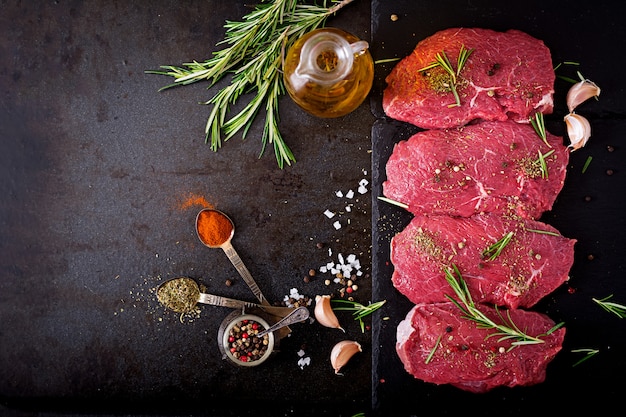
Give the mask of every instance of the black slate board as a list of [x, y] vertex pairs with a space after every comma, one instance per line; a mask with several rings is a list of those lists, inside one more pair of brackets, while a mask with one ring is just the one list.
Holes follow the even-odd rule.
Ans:
[[[554, 226], [565, 236], [576, 239], [575, 258], [569, 281], [532, 309], [546, 313], [557, 322], [565, 321], [567, 332], [563, 349], [548, 368], [546, 382], [531, 387], [499, 388], [485, 394], [472, 394], [449, 386], [428, 384], [413, 378], [405, 372], [395, 352], [395, 333], [397, 325], [413, 305], [393, 287], [390, 281], [393, 268], [389, 260], [389, 243], [392, 236], [403, 229], [411, 217], [406, 211], [378, 200], [386, 177], [385, 164], [396, 142], [407, 139], [419, 130], [413, 126], [386, 118], [381, 105], [384, 79], [395, 63], [378, 64], [372, 106], [378, 119], [373, 128], [373, 300], [387, 299], [389, 303], [373, 333], [373, 408], [379, 415], [415, 415], [426, 409], [439, 415], [449, 415], [470, 410], [503, 415], [527, 415], [538, 410], [576, 411], [585, 401], [592, 401], [598, 411], [621, 406], [619, 396], [626, 367], [623, 357], [626, 352], [626, 323], [615, 315], [606, 312], [590, 300], [614, 294], [614, 301], [626, 304], [626, 282], [623, 278], [626, 250], [623, 240], [626, 224], [624, 219], [626, 180], [623, 169], [626, 162], [626, 150], [622, 142], [626, 132], [626, 102], [624, 98], [621, 71], [626, 62], [618, 47], [626, 35], [625, 25], [615, 12], [617, 2], [566, 3], [532, 1], [516, 2], [479, 1], [466, 2], [443, 0], [435, 2], [399, 1], [372, 1], [373, 52], [376, 59], [402, 58], [411, 52], [418, 41], [440, 30], [451, 27], [482, 27], [498, 30], [519, 29], [543, 40], [551, 50], [554, 64], [565, 61], [577, 61], [578, 67], [565, 66], [559, 74], [576, 78], [576, 69], [603, 88], [599, 102], [587, 102], [577, 110], [591, 121], [593, 134], [588, 145], [572, 154], [565, 185], [552, 210], [540, 219]], [[557, 78], [554, 113], [545, 119], [548, 131], [564, 136], [565, 95], [570, 84]], [[601, 352], [574, 368], [582, 354], [571, 351], [590, 347]], [[593, 159], [584, 174], [581, 170], [588, 158]], [[399, 20], [391, 21], [391, 14], [397, 15]]]

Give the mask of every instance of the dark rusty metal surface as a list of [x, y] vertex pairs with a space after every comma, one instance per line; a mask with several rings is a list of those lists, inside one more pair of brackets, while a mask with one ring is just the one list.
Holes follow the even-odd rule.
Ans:
[[[183, 207], [191, 195], [200, 196], [232, 218], [236, 226], [234, 246], [267, 298], [278, 303], [294, 288], [307, 297], [338, 291], [339, 284], [324, 285], [328, 274], [319, 273], [306, 284], [303, 279], [309, 270], [354, 253], [364, 267], [355, 299], [366, 304], [370, 299], [371, 192], [349, 198], [336, 196], [335, 191], [357, 190], [362, 179], [370, 180], [372, 112], [367, 102], [347, 117], [325, 120], [306, 115], [286, 97], [280, 101], [282, 134], [298, 160], [293, 166], [279, 170], [271, 147], [260, 158], [262, 122], [255, 123], [245, 140], [236, 135], [215, 154], [204, 141], [204, 127], [210, 108], [199, 104], [212, 96], [205, 83], [159, 92], [171, 79], [143, 72], [160, 66], [207, 59], [223, 35], [225, 19], [238, 20], [250, 10], [246, 2], [200, 1], [88, 1], [2, 1], [0, 7], [0, 314], [0, 410], [3, 415], [119, 414], [198, 415], [297, 415], [312, 411], [317, 415], [352, 415], [369, 409], [371, 398], [371, 332], [362, 332], [349, 313], [339, 315], [347, 333], [310, 323], [296, 323], [274, 357], [258, 368], [239, 369], [220, 359], [216, 339], [219, 325], [230, 309], [202, 305], [199, 317], [184, 322], [158, 305], [152, 289], [167, 278], [186, 275], [202, 282], [212, 294], [256, 301], [222, 251], [207, 249], [197, 238], [193, 224], [200, 206]], [[370, 40], [370, 1], [357, 0], [326, 23]], [[358, 340], [365, 349], [348, 364], [343, 375], [335, 375], [328, 361], [332, 345], [345, 338]], [[300, 369], [298, 361], [301, 348], [312, 363]], [[327, 209], [341, 214], [331, 221], [322, 214]], [[339, 219], [344, 225], [337, 231], [331, 223]]]
[[[576, 239], [575, 258], [569, 281], [539, 303], [533, 310], [546, 313], [557, 322], [564, 321], [567, 332], [563, 349], [549, 366], [545, 382], [531, 387], [499, 388], [482, 395], [471, 394], [449, 386], [422, 383], [405, 372], [395, 352], [396, 327], [413, 305], [393, 288], [389, 280], [394, 268], [389, 262], [389, 240], [411, 220], [406, 211], [375, 199], [382, 193], [381, 183], [386, 179], [385, 165], [395, 143], [408, 138], [419, 129], [384, 118], [381, 103], [384, 79], [395, 63], [378, 65], [372, 102], [377, 117], [373, 131], [373, 297], [388, 299], [387, 320], [373, 330], [373, 406], [379, 415], [410, 416], [419, 415], [426, 410], [437, 415], [460, 415], [478, 411], [487, 415], [521, 416], [534, 414], [539, 410], [561, 414], [578, 414], [582, 404], [595, 404], [604, 409], [621, 408], [622, 375], [626, 372], [623, 356], [626, 351], [624, 321], [602, 309], [591, 300], [613, 295], [616, 302], [626, 304], [626, 286], [623, 278], [626, 252], [623, 237], [626, 227], [624, 215], [626, 183], [623, 170], [626, 156], [624, 146], [626, 102], [619, 69], [626, 63], [618, 45], [626, 35], [624, 25], [615, 12], [618, 2], [571, 2], [566, 5], [555, 2], [529, 1], [514, 2], [478, 1], [465, 2], [457, 1], [417, 2], [412, 0], [372, 1], [373, 41], [372, 49], [375, 59], [401, 58], [411, 53], [418, 41], [440, 30], [452, 27], [484, 27], [498, 30], [519, 29], [543, 40], [551, 50], [554, 64], [566, 61], [579, 62], [579, 67], [560, 68], [556, 74], [576, 78], [576, 69], [603, 88], [598, 103], [592, 100], [580, 106], [576, 111], [588, 118], [593, 130], [588, 145], [572, 154], [565, 185], [552, 210], [541, 219], [556, 227], [565, 236]], [[557, 78], [554, 114], [546, 117], [546, 126], [553, 134], [564, 135], [565, 95], [571, 84]], [[572, 366], [585, 355], [573, 349], [598, 349], [599, 353], [577, 366]], [[592, 158], [587, 170], [582, 170], [588, 158]], [[399, 19], [392, 21], [391, 14], [396, 14]]]

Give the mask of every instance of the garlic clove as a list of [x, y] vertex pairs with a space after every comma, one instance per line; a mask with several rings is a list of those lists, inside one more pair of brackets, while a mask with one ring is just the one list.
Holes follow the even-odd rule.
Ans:
[[338, 374], [342, 367], [346, 365], [351, 358], [357, 353], [362, 351], [362, 347], [358, 342], [350, 340], [344, 340], [339, 342], [332, 348], [330, 358], [331, 364], [336, 374]]
[[573, 85], [569, 90], [567, 94], [566, 100], [568, 109], [570, 113], [574, 112], [575, 108], [582, 103], [589, 99], [593, 97], [597, 98], [600, 94], [601, 90], [595, 83], [591, 81], [586, 79], [579, 82]]
[[584, 117], [575, 113], [567, 114], [564, 119], [567, 127], [567, 131], [570, 142], [569, 148], [576, 150], [581, 148], [586, 145], [587, 142], [591, 135], [591, 129], [589, 121]]
[[326, 327], [339, 329], [345, 332], [345, 330], [341, 327], [337, 318], [332, 308], [331, 303], [331, 299], [330, 295], [316, 295], [315, 299], [316, 303], [314, 311], [314, 315], [317, 321], [322, 325]]

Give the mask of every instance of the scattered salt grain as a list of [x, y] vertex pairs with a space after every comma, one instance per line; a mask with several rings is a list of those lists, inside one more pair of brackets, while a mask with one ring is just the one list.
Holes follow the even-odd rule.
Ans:
[[341, 227], [341, 223], [339, 221], [335, 221], [333, 224], [333, 227], [337, 230], [339, 230]]
[[300, 369], [304, 369], [304, 367], [310, 365], [311, 362], [311, 358], [307, 356], [305, 358], [305, 354], [306, 354], [304, 350], [300, 349], [297, 353], [297, 354], [299, 358], [297, 363], [300, 368]]
[[343, 197], [343, 192], [339, 190], [340, 191], [337, 191], [335, 192], [336, 196], [340, 198]]
[[331, 212], [330, 210], [326, 209], [324, 213], [324, 214], [327, 218], [331, 218], [335, 216], [335, 213]]
[[354, 192], [353, 190], [349, 190], [346, 195], [346, 198], [352, 199], [354, 196]]
[[364, 194], [368, 192], [367, 186], [369, 183], [366, 179], [362, 179], [359, 183], [358, 191], [360, 194]]
[[351, 212], [351, 208], [352, 209], [350, 205], [349, 205], [345, 207], [345, 211], [347, 212]]
[[305, 298], [304, 295], [299, 294], [299, 292], [297, 288], [292, 288], [289, 293], [289, 294], [284, 296], [283, 300], [286, 306], [289, 307], [295, 307], [294, 303]]

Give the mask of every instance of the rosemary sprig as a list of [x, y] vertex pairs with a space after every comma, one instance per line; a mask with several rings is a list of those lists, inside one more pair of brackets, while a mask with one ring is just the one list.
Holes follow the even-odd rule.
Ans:
[[537, 111], [534, 118], [529, 119], [531, 124], [538, 135], [543, 141], [547, 146], [552, 147], [548, 142], [543, 113]]
[[386, 302], [386, 300], [379, 301], [374, 303], [370, 303], [366, 306], [362, 304], [355, 301], [346, 300], [340, 299], [334, 299], [330, 301], [337, 304], [343, 305], [343, 307], [333, 307], [334, 310], [352, 311], [353, 318], [359, 321], [360, 327], [362, 332], [365, 332], [365, 325], [363, 321], [364, 317], [369, 315], [383, 306]]
[[[174, 83], [162, 87], [160, 91], [176, 86], [186, 85], [200, 81], [208, 81], [210, 89], [227, 74], [231, 76], [230, 83], [222, 88], [203, 104], [213, 105], [205, 129], [205, 141], [211, 145], [211, 150], [217, 151], [224, 142], [241, 131], [243, 139], [262, 108], [266, 115], [262, 138], [262, 148], [259, 156], [263, 155], [268, 144], [272, 145], [280, 168], [295, 161], [294, 155], [285, 142], [279, 130], [278, 98], [285, 93], [281, 70], [283, 52], [302, 35], [325, 24], [326, 19], [354, 0], [333, 1], [332, 7], [326, 7], [326, 0], [323, 6], [298, 4], [298, 0], [261, 0], [249, 14], [245, 15], [241, 21], [227, 21], [225, 38], [216, 44], [225, 48], [214, 52], [212, 57], [202, 62], [195, 61], [176, 66], [161, 66], [159, 70], [145, 71], [150, 74], [166, 75], [174, 78]], [[233, 117], [228, 118], [231, 106], [252, 92], [254, 97]]]
[[591, 298], [595, 302], [608, 312], [616, 314], [619, 318], [626, 318], [626, 306], [618, 303], [611, 302], [607, 301], [614, 296], [612, 294], [602, 299]]
[[512, 340], [510, 349], [522, 345], [544, 343], [541, 337], [551, 334], [563, 325], [563, 323], [557, 324], [546, 333], [534, 337], [526, 334], [513, 323], [508, 310], [506, 318], [502, 316], [496, 305], [495, 309], [502, 322], [499, 324], [495, 322], [477, 308], [465, 283], [457, 266], [453, 264], [452, 267], [454, 273], [447, 268], [445, 272], [447, 282], [452, 288], [460, 301], [459, 301], [447, 295], [445, 296], [458, 307], [463, 313], [463, 317], [469, 320], [476, 322], [478, 327], [482, 329], [493, 329], [497, 331], [487, 334], [486, 339], [493, 337], [499, 337], [497, 341]]
[[495, 260], [501, 253], [505, 247], [509, 244], [515, 232], [510, 231], [495, 243], [491, 245], [486, 249], [482, 252], [482, 256], [486, 258], [488, 257], [488, 260], [491, 261]]
[[474, 50], [475, 49], [466, 49], [464, 45], [461, 45], [460, 51], [457, 60], [457, 68], [455, 72], [449, 59], [444, 51], [438, 52], [435, 57], [435, 61], [418, 71], [422, 72], [439, 66], [447, 72], [452, 80], [449, 86], [455, 98], [455, 103], [447, 106], [450, 107], [455, 107], [461, 105], [459, 96], [457, 90], [457, 79], [459, 76], [469, 57]]
[[574, 349], [570, 351], [573, 353], [585, 353], [585, 356], [580, 359], [571, 366], [574, 367], [596, 355], [600, 351], [597, 349], [588, 349], [584, 348], [582, 349]]

